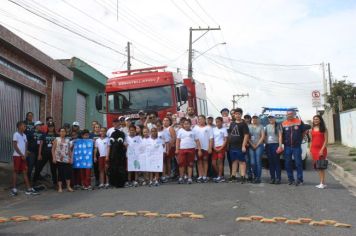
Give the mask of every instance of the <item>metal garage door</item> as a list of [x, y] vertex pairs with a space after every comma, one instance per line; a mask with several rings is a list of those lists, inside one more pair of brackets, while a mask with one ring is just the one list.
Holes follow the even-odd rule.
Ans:
[[23, 120], [26, 112], [30, 111], [34, 113], [34, 120], [37, 120], [39, 116], [39, 106], [40, 96], [29, 91], [25, 90], [20, 87], [6, 81], [0, 78], [0, 144], [0, 162], [7, 162], [11, 161], [13, 151], [12, 142], [12, 136], [16, 129], [16, 125], [17, 121]]
[[82, 130], [83, 129], [85, 128], [86, 116], [86, 96], [83, 94], [78, 92], [77, 94], [76, 107], [76, 122], [77, 120], [80, 124]]

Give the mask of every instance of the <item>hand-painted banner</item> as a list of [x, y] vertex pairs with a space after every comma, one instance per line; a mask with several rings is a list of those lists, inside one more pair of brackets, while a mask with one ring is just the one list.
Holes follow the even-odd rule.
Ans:
[[74, 141], [73, 158], [73, 168], [92, 168], [93, 162], [93, 142], [92, 140], [82, 139], [78, 139]]
[[129, 145], [127, 150], [128, 166], [128, 171], [145, 172], [163, 172], [163, 154], [164, 150], [162, 145], [151, 143], [134, 143]]

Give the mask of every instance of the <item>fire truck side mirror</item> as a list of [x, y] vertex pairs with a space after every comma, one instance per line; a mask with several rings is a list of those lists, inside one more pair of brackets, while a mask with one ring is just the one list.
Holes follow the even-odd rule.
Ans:
[[188, 101], [188, 90], [186, 86], [181, 86], [180, 88], [179, 86], [180, 94], [180, 100], [181, 102], [185, 102]]
[[97, 94], [95, 98], [95, 102], [96, 108], [98, 111], [101, 111], [103, 107], [102, 102], [102, 96], [101, 94]]

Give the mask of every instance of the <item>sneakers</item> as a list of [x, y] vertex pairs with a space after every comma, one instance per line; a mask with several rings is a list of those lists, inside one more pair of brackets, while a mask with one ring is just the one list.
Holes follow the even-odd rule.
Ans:
[[314, 187], [321, 189], [325, 189], [327, 186], [328, 185], [320, 184], [318, 185], [317, 185]]
[[18, 194], [18, 192], [16, 188], [12, 188], [10, 192], [11, 196], [17, 196]]
[[106, 190], [107, 189], [110, 188], [110, 184], [108, 183], [107, 182], [104, 186]]
[[184, 182], [183, 178], [181, 176], [178, 181], [178, 184], [183, 184]]
[[142, 183], [142, 186], [146, 186], [147, 184], [146, 180], [145, 182], [144, 180]]
[[98, 188], [101, 189], [105, 187], [105, 185], [103, 184], [99, 184]]
[[167, 176], [162, 176], [161, 179], [162, 183], [167, 183], [169, 179], [169, 177]]
[[229, 179], [230, 184], [232, 182], [236, 182], [237, 180], [236, 176], [231, 176]]
[[208, 178], [205, 176], [202, 177], [202, 182], [205, 183], [209, 182], [208, 181]]
[[132, 185], [134, 186], [132, 187], [138, 187], [138, 182], [137, 181], [133, 181]]
[[159, 184], [158, 180], [155, 180], [153, 184], [156, 188], [157, 186], [158, 188]]
[[294, 180], [289, 180], [288, 183], [288, 185], [293, 185], [294, 184]]
[[192, 184], [193, 182], [191, 178], [188, 178], [187, 183], [188, 184]]
[[82, 187], [79, 185], [74, 185], [74, 189], [77, 190], [78, 190]]
[[246, 182], [246, 177], [245, 176], [241, 176], [240, 179], [240, 183], [243, 184]]
[[203, 181], [203, 177], [198, 177], [196, 181], [198, 183], [202, 183]]
[[148, 185], [150, 188], [153, 184], [153, 181], [149, 181]]
[[32, 188], [28, 189], [25, 191], [26, 196], [27, 195], [39, 195], [39, 193], [35, 190]]
[[298, 186], [303, 185], [303, 181], [298, 181], [300, 180], [296, 181], [295, 185]]
[[124, 187], [126, 188], [130, 187], [130, 185], [128, 181], [126, 183], [125, 181]]

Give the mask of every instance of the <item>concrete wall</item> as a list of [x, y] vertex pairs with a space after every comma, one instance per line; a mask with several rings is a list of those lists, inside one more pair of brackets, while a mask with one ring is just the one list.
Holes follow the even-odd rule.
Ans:
[[341, 135], [342, 143], [342, 144], [347, 146], [356, 148], [356, 109], [352, 109], [352, 110], [345, 111], [340, 113]]
[[335, 142], [334, 126], [333, 119], [333, 111], [331, 110], [325, 110], [324, 115], [323, 113], [323, 118], [325, 122], [328, 132], [328, 143], [331, 144]]

